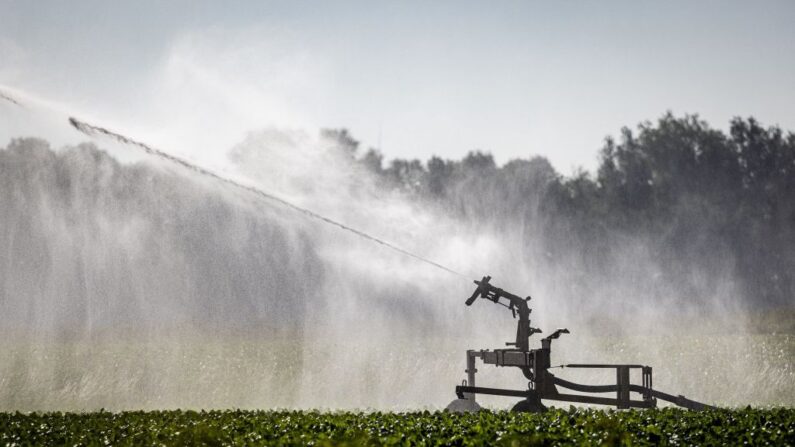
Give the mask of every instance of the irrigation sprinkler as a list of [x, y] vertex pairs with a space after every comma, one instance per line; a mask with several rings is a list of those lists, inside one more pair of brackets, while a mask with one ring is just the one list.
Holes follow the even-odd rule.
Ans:
[[[542, 331], [530, 325], [530, 297], [522, 298], [490, 284], [491, 276], [486, 276], [475, 282], [477, 289], [465, 303], [470, 307], [479, 297], [507, 307], [518, 320], [515, 342], [505, 343], [513, 348], [487, 350], [470, 350], [466, 351], [467, 379], [455, 389], [458, 398], [448, 405], [447, 410], [457, 412], [478, 411], [480, 407], [476, 400], [476, 394], [482, 394], [522, 398], [512, 409], [513, 411], [540, 412], [547, 410], [541, 400], [548, 400], [614, 406], [619, 409], [640, 408], [653, 408], [657, 406], [657, 398], [688, 409], [699, 410], [712, 407], [683, 397], [671, 395], [652, 388], [652, 367], [633, 364], [570, 364], [561, 366], [569, 368], [614, 369], [616, 374], [616, 383], [605, 385], [588, 385], [571, 382], [557, 377], [549, 372], [552, 341], [569, 332], [568, 329], [558, 329], [548, 336], [541, 339], [541, 349], [530, 349], [529, 337]], [[519, 368], [528, 382], [527, 390], [517, 390], [480, 387], [476, 386], [476, 361], [479, 357], [484, 364]], [[640, 370], [642, 379], [641, 384], [630, 383], [630, 370]], [[584, 394], [568, 394], [559, 392], [558, 387]], [[601, 393], [615, 393], [615, 397], [595, 396]]]

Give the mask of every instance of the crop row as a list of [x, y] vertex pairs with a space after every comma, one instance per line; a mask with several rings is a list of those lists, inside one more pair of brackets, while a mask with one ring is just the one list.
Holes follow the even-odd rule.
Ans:
[[718, 410], [695, 412], [669, 408], [638, 411], [571, 410], [554, 409], [544, 414], [525, 414], [484, 411], [473, 414], [453, 414], [445, 412], [383, 413], [276, 411], [185, 411], [65, 413], [0, 413], [0, 445], [14, 446], [39, 445], [387, 445], [647, 445], [795, 445], [795, 409], [780, 408], [764, 409]]

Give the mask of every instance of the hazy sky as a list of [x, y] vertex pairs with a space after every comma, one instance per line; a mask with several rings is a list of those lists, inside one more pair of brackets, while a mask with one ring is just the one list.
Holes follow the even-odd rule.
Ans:
[[753, 115], [764, 123], [795, 129], [795, 2], [668, 1], [664, 2], [404, 2], [128, 1], [0, 1], [0, 83], [66, 104], [158, 144], [175, 146], [178, 151], [222, 151], [243, 138], [246, 130], [272, 126], [314, 131], [319, 127], [346, 127], [367, 146], [379, 146], [388, 157], [458, 158], [474, 148], [492, 151], [500, 162], [536, 154], [547, 156], [564, 174], [579, 166], [594, 168], [604, 136], [665, 113], [698, 113], [716, 127], [725, 128], [730, 117]]

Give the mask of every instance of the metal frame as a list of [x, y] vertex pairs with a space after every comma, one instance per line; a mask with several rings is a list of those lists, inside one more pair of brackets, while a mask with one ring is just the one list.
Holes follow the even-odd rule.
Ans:
[[[608, 385], [588, 385], [571, 382], [557, 377], [549, 372], [552, 340], [557, 339], [560, 335], [569, 333], [568, 329], [559, 329], [549, 336], [542, 339], [540, 349], [529, 349], [529, 336], [542, 331], [530, 326], [529, 296], [524, 299], [489, 284], [491, 277], [487, 276], [480, 281], [474, 281], [479, 286], [465, 304], [470, 305], [479, 297], [487, 299], [510, 309], [515, 317], [517, 313], [519, 317], [516, 340], [505, 344], [516, 348], [488, 350], [468, 350], [466, 354], [467, 378], [464, 384], [456, 387], [456, 396], [471, 402], [469, 408], [476, 408], [476, 394], [485, 394], [501, 396], [523, 397], [532, 411], [544, 411], [539, 399], [614, 406], [619, 409], [640, 408], [653, 408], [657, 406], [657, 398], [685, 408], [700, 410], [712, 407], [683, 397], [668, 394], [653, 389], [651, 366], [631, 364], [570, 364], [561, 366], [571, 368], [616, 369], [616, 383]], [[480, 387], [476, 386], [476, 361], [479, 357], [484, 364], [519, 368], [529, 381], [527, 390], [515, 390]], [[566, 394], [558, 392], [558, 387], [583, 393], [606, 393], [615, 392], [615, 398], [594, 396], [585, 394]], [[630, 369], [641, 369], [642, 384], [631, 384]], [[639, 393], [639, 399], [632, 399], [631, 393]], [[501, 303], [500, 298], [507, 299], [508, 305]]]

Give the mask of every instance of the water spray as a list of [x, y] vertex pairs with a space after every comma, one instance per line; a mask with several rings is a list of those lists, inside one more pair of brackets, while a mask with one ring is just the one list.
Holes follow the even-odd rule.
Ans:
[[150, 154], [166, 160], [198, 174], [212, 178], [218, 181], [249, 192], [269, 201], [291, 209], [311, 218], [329, 224], [386, 247], [392, 250], [462, 278], [468, 278], [467, 276], [443, 265], [408, 251], [384, 240], [324, 216], [308, 209], [299, 206], [260, 188], [243, 184], [191, 163], [185, 160], [108, 129], [90, 124], [73, 117], [69, 117], [69, 123], [77, 130], [89, 136], [106, 136], [128, 145], [136, 147]]
[[[711, 406], [685, 398], [661, 392], [652, 387], [652, 368], [644, 365], [618, 364], [569, 364], [557, 366], [563, 368], [582, 368], [615, 370], [616, 383], [606, 385], [588, 385], [571, 382], [555, 376], [550, 371], [553, 367], [550, 360], [552, 341], [570, 332], [566, 329], [559, 329], [542, 339], [540, 349], [531, 349], [529, 338], [540, 330], [530, 326], [530, 297], [523, 298], [489, 284], [491, 278], [487, 276], [476, 282], [478, 288], [466, 302], [467, 307], [482, 298], [507, 307], [518, 321], [515, 340], [507, 344], [511, 348], [488, 350], [466, 350], [467, 380], [455, 388], [456, 399], [447, 408], [452, 411], [473, 411], [481, 408], [475, 398], [477, 394], [522, 398], [513, 410], [540, 412], [546, 409], [541, 400], [548, 400], [614, 406], [620, 409], [633, 408], [655, 408], [659, 399], [688, 409], [700, 410]], [[67, 120], [71, 126], [80, 132], [91, 137], [107, 137], [140, 150], [195, 173], [252, 194], [274, 205], [288, 208], [305, 216], [328, 224], [459, 277], [468, 278], [459, 272], [357, 229], [295, 204], [261, 188], [236, 181], [119, 133], [89, 123], [70, 116]], [[485, 364], [518, 368], [527, 381], [527, 388], [519, 390], [476, 386], [475, 378], [477, 358]], [[23, 104], [0, 91], [0, 98], [23, 108]], [[630, 372], [640, 372], [642, 384], [635, 384], [630, 381]], [[558, 388], [572, 390], [581, 394], [561, 393]], [[599, 393], [615, 393], [614, 397], [598, 396]]]
[[10, 96], [6, 94], [1, 90], [0, 91], [0, 99], [3, 99], [12, 103], [18, 106], [22, 107], [22, 105], [16, 100]]

